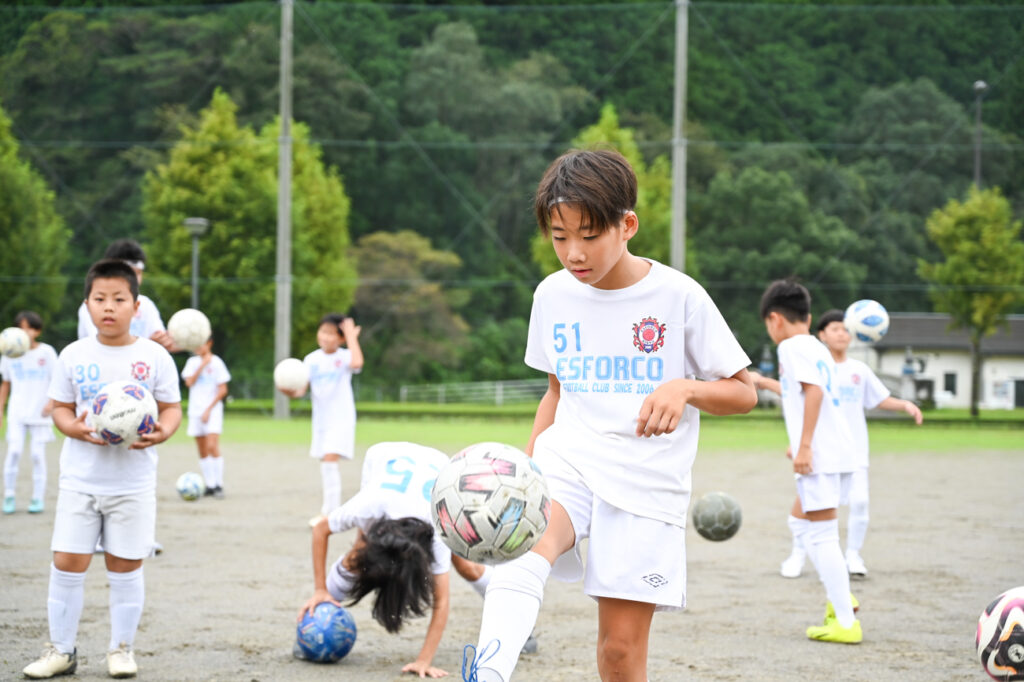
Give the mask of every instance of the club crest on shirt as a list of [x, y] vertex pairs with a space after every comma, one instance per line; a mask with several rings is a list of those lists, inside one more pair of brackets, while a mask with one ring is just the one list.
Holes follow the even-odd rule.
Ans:
[[131, 375], [134, 380], [141, 382], [146, 381], [150, 376], [151, 369], [149, 365], [144, 362], [141, 361], [132, 363], [131, 368]]
[[633, 324], [634, 346], [646, 353], [650, 353], [659, 349], [664, 345], [664, 337], [666, 325], [659, 323], [655, 317], [642, 318], [641, 323]]
[[859, 384], [861, 380], [861, 378], [859, 374], [853, 374], [851, 377], [852, 382], [855, 384]]

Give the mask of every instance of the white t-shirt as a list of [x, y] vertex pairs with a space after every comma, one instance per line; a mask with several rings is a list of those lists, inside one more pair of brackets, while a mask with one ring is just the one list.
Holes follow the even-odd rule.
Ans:
[[[200, 418], [204, 412], [216, 396], [219, 385], [230, 382], [231, 376], [222, 359], [214, 354], [195, 383], [189, 388], [189, 400], [187, 413], [189, 418]], [[201, 356], [193, 355], [187, 361], [181, 373], [182, 378], [187, 378], [194, 375], [202, 361]], [[223, 402], [221, 399], [212, 411], [211, 417], [215, 417], [223, 412]]]
[[698, 445], [699, 410], [688, 404], [674, 433], [644, 439], [634, 435], [643, 399], [663, 383], [680, 378], [697, 378], [711, 381], [732, 376], [750, 363], [708, 293], [690, 277], [652, 260], [650, 271], [637, 283], [619, 290], [602, 290], [580, 282], [564, 269], [547, 277], [535, 290], [525, 361], [531, 367], [556, 376], [560, 384], [560, 395], [553, 424], [536, 438], [534, 454], [542, 470], [544, 457], [554, 454], [579, 471], [590, 490], [604, 501], [633, 514], [685, 527], [690, 488], [690, 473]]
[[11, 386], [7, 407], [7, 417], [9, 421], [30, 425], [52, 425], [52, 418], [42, 416], [42, 412], [48, 400], [47, 393], [52, 375], [57, 361], [57, 355], [53, 347], [45, 343], [39, 343], [37, 347], [28, 351], [18, 358], [0, 357], [0, 374]]
[[317, 430], [326, 428], [333, 422], [344, 420], [354, 428], [356, 414], [351, 382], [353, 372], [350, 366], [351, 352], [346, 348], [340, 348], [329, 355], [319, 348], [304, 357], [303, 362], [309, 370], [310, 377], [309, 381], [312, 401], [312, 429]]
[[[177, 370], [170, 355], [161, 345], [146, 338], [137, 338], [134, 343], [124, 346], [112, 346], [101, 344], [96, 337], [88, 337], [71, 343], [60, 353], [47, 396], [59, 402], [74, 403], [78, 415], [90, 411], [93, 399], [108, 382], [131, 380], [140, 383], [149, 389], [158, 402], [169, 403], [181, 402]], [[125, 446], [97, 445], [73, 438], [65, 438], [60, 457], [60, 488], [93, 495], [126, 495], [156, 490], [157, 451], [154, 447], [134, 451]]]
[[[139, 305], [130, 325], [130, 334], [148, 339], [157, 331], [167, 331], [159, 312], [151, 299], [145, 295], [140, 293], [138, 297]], [[93, 322], [84, 301], [78, 309], [78, 338], [95, 337], [98, 331]]]
[[824, 395], [812, 440], [812, 473], [838, 473], [854, 471], [854, 448], [851, 434], [840, 407], [837, 370], [833, 359], [826, 346], [809, 334], [800, 334], [784, 340], [778, 344], [779, 376], [782, 392], [782, 408], [791, 450], [795, 457], [800, 445], [803, 425], [805, 396], [801, 383], [813, 384], [821, 387]]
[[[333, 534], [355, 528], [365, 531], [378, 519], [418, 518], [433, 526], [430, 505], [432, 489], [438, 473], [449, 461], [448, 455], [435, 449], [408, 442], [384, 442], [371, 446], [366, 452], [359, 492], [328, 515], [328, 525]], [[451, 551], [434, 532], [432, 573], [436, 575], [448, 572], [451, 564]]]
[[854, 453], [854, 466], [858, 469], [868, 468], [869, 463], [869, 444], [867, 424], [864, 411], [875, 407], [889, 396], [890, 392], [868, 366], [860, 360], [849, 358], [845, 362], [836, 363], [840, 406], [851, 432], [855, 448]]

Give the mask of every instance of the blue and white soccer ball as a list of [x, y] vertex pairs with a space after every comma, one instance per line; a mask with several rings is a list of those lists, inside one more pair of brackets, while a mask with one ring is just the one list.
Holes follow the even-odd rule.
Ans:
[[860, 341], [867, 343], [873, 343], [878, 341], [887, 333], [890, 323], [889, 316], [885, 308], [877, 301], [870, 299], [863, 299], [854, 302], [846, 310], [844, 316], [844, 324], [851, 335]]
[[978, 621], [976, 640], [977, 654], [986, 673], [993, 679], [1006, 682], [1024, 680], [1024, 585], [1009, 590], [999, 596], [983, 610]]
[[354, 645], [357, 633], [355, 622], [348, 610], [324, 601], [315, 607], [312, 615], [306, 612], [297, 627], [295, 653], [296, 657], [315, 662], [336, 662], [348, 654]]
[[130, 381], [121, 381], [107, 383], [93, 399], [91, 414], [91, 421], [96, 433], [109, 444], [130, 446], [142, 437], [155, 429], [158, 412], [157, 404], [152, 394], [141, 384]]
[[201, 476], [194, 472], [187, 472], [178, 477], [176, 484], [176, 489], [181, 498], [187, 501], [194, 501], [200, 498], [205, 492], [205, 484]]
[[16, 358], [25, 354], [30, 348], [31, 343], [28, 335], [21, 327], [9, 327], [0, 332], [0, 353], [11, 358]]

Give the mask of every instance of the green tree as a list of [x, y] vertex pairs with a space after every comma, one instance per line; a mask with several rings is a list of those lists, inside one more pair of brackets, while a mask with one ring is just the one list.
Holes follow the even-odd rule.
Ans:
[[1007, 314], [1024, 299], [1024, 243], [1020, 240], [1022, 221], [1013, 221], [1010, 205], [998, 188], [979, 190], [972, 185], [965, 201], [951, 200], [944, 207], [933, 212], [927, 222], [928, 234], [942, 252], [944, 259], [935, 262], [919, 261], [919, 274], [933, 286], [930, 293], [937, 311], [951, 314], [953, 327], [967, 330], [971, 344], [972, 387], [970, 415], [977, 417], [981, 374], [981, 345], [984, 337], [993, 334], [1000, 325], [1005, 324]]
[[[202, 111], [196, 127], [182, 126], [182, 139], [172, 148], [166, 161], [146, 175], [143, 210], [155, 287], [160, 301], [172, 309], [186, 306], [190, 299], [191, 239], [182, 221], [188, 216], [201, 216], [210, 220], [210, 231], [201, 238], [201, 307], [211, 319], [218, 341], [218, 349], [240, 381], [266, 376], [272, 368], [276, 261], [277, 122], [266, 125], [259, 134], [237, 123], [235, 105], [225, 93], [216, 90], [209, 107]], [[293, 125], [293, 348], [312, 350], [318, 319], [326, 312], [346, 309], [350, 304], [357, 284], [350, 256], [347, 226], [349, 202], [336, 169], [323, 167], [319, 149], [309, 141], [309, 130], [301, 124]]]
[[[68, 241], [70, 232], [54, 208], [54, 194], [40, 175], [29, 163], [19, 158], [19, 146], [11, 131], [11, 123], [4, 110], [0, 107], [0, 232], [3, 236], [4, 245], [0, 252], [0, 328], [11, 325], [17, 312], [27, 309], [36, 310], [49, 325], [60, 308], [67, 286], [67, 277], [60, 272], [68, 259]], [[76, 299], [81, 300], [81, 292], [74, 292]]]

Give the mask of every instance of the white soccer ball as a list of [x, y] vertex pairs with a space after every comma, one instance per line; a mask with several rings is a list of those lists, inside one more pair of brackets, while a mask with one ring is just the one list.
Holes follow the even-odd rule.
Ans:
[[438, 474], [431, 496], [432, 515], [436, 532], [456, 555], [475, 562], [493, 564], [505, 562], [521, 556], [539, 540], [547, 526], [550, 514], [550, 499], [545, 479], [532, 459], [517, 449], [501, 443], [486, 442], [470, 446], [455, 455]]
[[194, 501], [200, 498], [205, 492], [205, 484], [201, 476], [194, 472], [185, 472], [177, 479], [176, 486], [176, 490], [184, 501]]
[[742, 521], [742, 513], [739, 503], [730, 495], [720, 492], [714, 492], [703, 495], [694, 505], [692, 516], [695, 529], [704, 538], [714, 541], [723, 541], [729, 539], [738, 532]]
[[25, 354], [30, 348], [31, 342], [27, 333], [19, 327], [9, 327], [0, 332], [0, 353], [11, 358], [16, 358]]
[[130, 381], [119, 381], [106, 384], [93, 399], [91, 417], [91, 421], [96, 433], [109, 444], [131, 446], [142, 436], [154, 430], [158, 414], [157, 404], [150, 391], [140, 384]]
[[1017, 681], [1024, 680], [1024, 586], [1018, 586], [1000, 595], [984, 609], [978, 621], [976, 640], [977, 654], [986, 673], [995, 680], [1008, 681]]
[[844, 316], [844, 324], [850, 333], [859, 340], [866, 343], [873, 343], [878, 341], [887, 333], [890, 321], [887, 311], [879, 302], [869, 299], [862, 299], [851, 304], [846, 310]]
[[185, 308], [174, 313], [168, 321], [167, 330], [177, 347], [187, 351], [195, 351], [210, 338], [212, 331], [210, 322], [206, 315], [200, 311], [192, 308]]
[[306, 365], [300, 360], [293, 358], [287, 358], [278, 363], [273, 372], [274, 383], [277, 388], [291, 391], [304, 389], [309, 381], [309, 371]]

